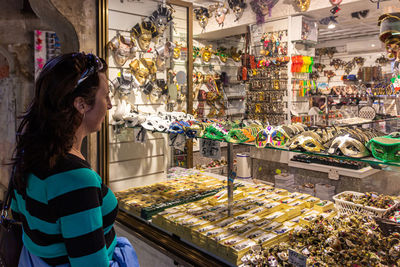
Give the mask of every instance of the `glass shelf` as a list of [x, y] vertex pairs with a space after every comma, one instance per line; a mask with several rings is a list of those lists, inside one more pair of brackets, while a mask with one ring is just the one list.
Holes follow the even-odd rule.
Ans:
[[[309, 155], [326, 157], [341, 160], [363, 162], [369, 164], [373, 168], [378, 169], [382, 169], [400, 172], [400, 162], [385, 162], [375, 158], [371, 157], [359, 158], [355, 158], [339, 155], [329, 154], [321, 152], [312, 152], [297, 150], [291, 150], [287, 148], [279, 148], [268, 146], [264, 148], [258, 148], [261, 149], [269, 149], [273, 150], [297, 153]], [[396, 121], [400, 124], [400, 116], [393, 118], [373, 121], [371, 122], [348, 125], [345, 126], [355, 126], [365, 124], [371, 124], [375, 123], [392, 121]], [[246, 143], [236, 143], [232, 142], [233, 144], [244, 145], [252, 147], [256, 147], [255, 146], [254, 142]], [[224, 140], [215, 140], [223, 143], [232, 143]], [[202, 137], [196, 139], [203, 139], [214, 140], [210, 138]], [[119, 126], [122, 128], [140, 128], [138, 127], [131, 127]], [[161, 133], [168, 133], [166, 132], [158, 132]], [[393, 166], [395, 168], [389, 168]], [[152, 132], [157, 132], [156, 130]]]

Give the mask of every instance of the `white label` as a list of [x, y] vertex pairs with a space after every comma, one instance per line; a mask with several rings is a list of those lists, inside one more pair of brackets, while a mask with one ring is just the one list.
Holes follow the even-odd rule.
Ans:
[[289, 249], [289, 260], [288, 258], [289, 263], [290, 263], [297, 267], [306, 267], [306, 265], [307, 257], [293, 250]]

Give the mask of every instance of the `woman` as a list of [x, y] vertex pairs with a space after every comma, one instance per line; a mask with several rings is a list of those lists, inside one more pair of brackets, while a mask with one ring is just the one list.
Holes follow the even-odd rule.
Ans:
[[[91, 168], [80, 151], [83, 138], [91, 133], [99, 131], [107, 110], [112, 108], [106, 74], [107, 66], [103, 60], [91, 54], [73, 53], [59, 56], [46, 63], [36, 82], [35, 96], [31, 105], [23, 117], [17, 133], [17, 145], [13, 162], [16, 172], [14, 179], [16, 188], [11, 207], [15, 219], [23, 221], [23, 247], [18, 266], [111, 266], [119, 266], [118, 263], [126, 266], [138, 266], [135, 251], [126, 239], [116, 238], [113, 226], [117, 213], [117, 201], [114, 195]], [[123, 258], [128, 259], [122, 263]]]

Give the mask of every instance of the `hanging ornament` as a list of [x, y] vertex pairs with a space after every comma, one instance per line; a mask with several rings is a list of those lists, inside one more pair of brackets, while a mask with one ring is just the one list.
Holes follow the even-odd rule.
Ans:
[[296, 5], [297, 9], [302, 12], [306, 12], [309, 8], [311, 0], [293, 0], [295, 5]]
[[336, 6], [341, 4], [342, 0], [330, 0], [330, 2], [331, 4]]
[[270, 17], [271, 15], [271, 11], [273, 7], [277, 4], [279, 0], [252, 0], [250, 3], [252, 10], [256, 15], [256, 18], [257, 24], [261, 24], [265, 22], [264, 17], [264, 16], [268, 14]]
[[226, 14], [229, 13], [229, 9], [225, 7], [225, 4], [221, 2], [214, 4], [209, 6], [209, 7], [210, 12], [215, 12], [214, 15], [216, 22], [217, 20], [218, 25], [223, 27], [224, 25], [224, 21], [226, 17]]
[[208, 20], [211, 16], [208, 9], [203, 7], [202, 7], [192, 10], [194, 11], [196, 20], [198, 20], [199, 25], [202, 27], [202, 28], [204, 32], [206, 25], [207, 27], [208, 21]]
[[239, 20], [242, 16], [244, 12], [244, 10], [247, 6], [247, 3], [246, 5], [245, 0], [228, 0], [228, 4], [229, 6], [232, 10], [235, 16], [235, 22]]

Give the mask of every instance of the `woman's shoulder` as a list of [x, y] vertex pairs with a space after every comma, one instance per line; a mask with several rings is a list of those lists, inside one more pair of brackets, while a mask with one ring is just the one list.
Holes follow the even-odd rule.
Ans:
[[101, 188], [101, 179], [97, 173], [91, 169], [89, 164], [84, 160], [71, 154], [68, 154], [57, 162], [54, 168], [48, 172], [46, 176], [45, 181], [47, 185], [48, 195], [48, 199], [51, 199], [56, 196], [77, 190], [92, 187]]

